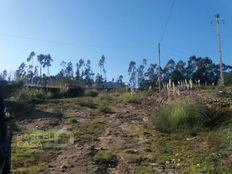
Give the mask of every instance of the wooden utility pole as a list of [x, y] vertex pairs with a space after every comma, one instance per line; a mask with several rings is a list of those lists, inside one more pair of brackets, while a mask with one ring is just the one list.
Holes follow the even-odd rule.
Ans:
[[161, 74], [160, 61], [160, 43], [158, 43], [158, 56], [159, 60], [158, 69], [158, 75], [159, 89], [159, 93], [161, 90]]
[[219, 56], [220, 72], [220, 80], [219, 84], [220, 86], [224, 86], [224, 80], [223, 73], [222, 58], [222, 54], [221, 43], [220, 28], [220, 16], [221, 15], [217, 14], [215, 16], [216, 21], [216, 25], [218, 37], [218, 42]]

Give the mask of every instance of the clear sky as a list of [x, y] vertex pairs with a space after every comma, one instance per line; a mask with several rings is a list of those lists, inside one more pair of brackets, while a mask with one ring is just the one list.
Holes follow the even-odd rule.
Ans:
[[[157, 44], [161, 38], [172, 2], [172, 0], [0, 0], [0, 72], [4, 69], [11, 70], [16, 70], [19, 65], [26, 59], [31, 51], [35, 51], [36, 54], [45, 54], [50, 53], [54, 61], [51, 71], [52, 74], [57, 73], [60, 68], [59, 64], [62, 60], [76, 62], [81, 58], [90, 59], [95, 72], [99, 72], [98, 61], [103, 53], [106, 58], [106, 68], [109, 80], [122, 74], [128, 79], [127, 72], [129, 61], [133, 60], [140, 64], [143, 58], [147, 59], [149, 63], [157, 63]], [[174, 8], [165, 36], [161, 45], [161, 50], [162, 66], [166, 63], [169, 58], [176, 60], [182, 59], [186, 61], [191, 55], [202, 56], [208, 56], [218, 63], [218, 57], [216, 27], [210, 24], [210, 21], [215, 21], [214, 14], [218, 12], [225, 21], [225, 25], [221, 25], [221, 29], [223, 60], [226, 64], [232, 64], [232, 51], [231, 47], [232, 37], [232, 0], [176, 0]]]

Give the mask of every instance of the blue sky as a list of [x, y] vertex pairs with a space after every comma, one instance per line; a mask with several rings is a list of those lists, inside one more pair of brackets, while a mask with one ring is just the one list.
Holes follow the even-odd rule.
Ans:
[[[140, 64], [143, 58], [147, 59], [149, 63], [157, 63], [157, 44], [161, 37], [169, 12], [172, 0], [0, 0], [0, 72], [4, 69], [11, 71], [16, 70], [20, 63], [25, 61], [31, 51], [35, 51], [36, 54], [45, 54], [50, 53], [54, 61], [51, 71], [52, 75], [56, 73], [61, 69], [59, 65], [62, 60], [76, 62], [81, 58], [90, 59], [95, 72], [99, 72], [98, 61], [103, 53], [106, 58], [106, 67], [108, 80], [123, 74], [126, 80], [128, 79], [127, 72], [129, 61], [133, 60]], [[162, 66], [166, 63], [169, 58], [176, 60], [182, 59], [186, 61], [191, 55], [203, 56], [208, 56], [218, 63], [217, 37], [215, 26], [211, 26], [210, 21], [215, 21], [214, 14], [219, 12], [224, 20], [225, 18], [225, 24], [221, 26], [223, 61], [227, 64], [232, 64], [232, 51], [231, 47], [232, 37], [232, 0], [176, 0], [173, 12], [164, 38], [161, 44], [161, 50]]]

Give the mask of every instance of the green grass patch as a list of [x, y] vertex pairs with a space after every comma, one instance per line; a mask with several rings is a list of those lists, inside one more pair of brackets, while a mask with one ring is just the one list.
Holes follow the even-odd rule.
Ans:
[[54, 133], [50, 131], [34, 131], [30, 130], [32, 131], [25, 131], [24, 133], [13, 136], [12, 151], [12, 159], [13, 173], [37, 173], [44, 167], [43, 163], [46, 161], [43, 161], [47, 158], [44, 147], [44, 144], [51, 142], [51, 141], [50, 137], [54, 136]]
[[128, 93], [130, 92], [127, 92], [123, 94], [122, 97], [124, 101], [128, 103], [141, 104], [143, 97], [144, 96], [140, 93], [132, 92]]
[[81, 106], [83, 107], [87, 107], [92, 109], [96, 109], [97, 108], [97, 104], [95, 103], [93, 99], [85, 97], [84, 98], [80, 98], [77, 103]]
[[85, 142], [90, 144], [94, 144], [97, 140], [97, 138], [104, 130], [104, 124], [96, 120], [86, 120], [84, 121], [80, 121], [75, 128], [71, 128], [70, 131], [73, 131], [75, 138], [76, 141], [80, 141]]
[[22, 173], [31, 174], [38, 173], [43, 169], [44, 169], [46, 161], [48, 160], [49, 154], [48, 152], [52, 150], [53, 151], [59, 150], [61, 146], [57, 146], [68, 142], [69, 138], [65, 133], [59, 132], [57, 142], [54, 135], [58, 132], [56, 131], [49, 131], [31, 130], [27, 130], [20, 134], [16, 135], [13, 136], [12, 145], [12, 172], [15, 173], [21, 174]]
[[141, 166], [136, 169], [136, 174], [155, 174], [156, 173], [152, 167], [153, 166], [147, 165], [145, 166]]
[[94, 157], [94, 159], [95, 159], [97, 163], [108, 164], [112, 164], [110, 165], [115, 164], [117, 163], [117, 159], [116, 155], [114, 155], [111, 151], [107, 150], [101, 150], [99, 151], [98, 151]]
[[51, 92], [45, 92], [44, 90], [34, 89], [33, 90], [27, 89], [21, 89], [19, 90], [14, 94], [13, 99], [15, 101], [22, 104], [29, 103], [38, 103], [50, 98], [52, 98], [52, 96], [53, 96]]
[[181, 99], [183, 100], [177, 99], [179, 100], [174, 100], [174, 101], [158, 110], [155, 114], [155, 128], [160, 131], [166, 133], [170, 133], [179, 129], [186, 131], [189, 133], [194, 134], [200, 130], [206, 123], [210, 121], [209, 111], [207, 107], [205, 105], [198, 102], [194, 100], [188, 99]]
[[84, 96], [91, 97], [97, 97], [98, 96], [98, 92], [95, 90], [85, 90]]
[[112, 110], [107, 102], [103, 100], [104, 101], [100, 101], [98, 105], [98, 111], [102, 113], [113, 113], [113, 110]]
[[46, 166], [46, 163], [38, 163], [40, 164], [32, 165], [31, 165], [27, 167], [20, 167], [16, 169], [13, 169], [12, 174], [37, 174], [43, 170]]

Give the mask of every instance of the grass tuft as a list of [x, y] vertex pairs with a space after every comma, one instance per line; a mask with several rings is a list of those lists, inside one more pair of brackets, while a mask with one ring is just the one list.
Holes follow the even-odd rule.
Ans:
[[132, 93], [127, 93], [129, 92], [125, 93], [122, 95], [124, 101], [128, 103], [141, 104], [141, 102], [143, 98], [141, 94], [139, 93], [134, 93], [136, 92]]
[[160, 131], [165, 133], [169, 133], [171, 132], [179, 129], [187, 131], [189, 133], [194, 134], [198, 132], [206, 123], [210, 121], [210, 117], [208, 116], [209, 112], [208, 108], [205, 105], [190, 99], [181, 99], [183, 100], [177, 99], [179, 100], [175, 100], [171, 103], [163, 107], [156, 113], [155, 114], [155, 128]]
[[117, 163], [117, 159], [116, 157], [111, 151], [107, 150], [101, 150], [99, 151], [98, 151], [94, 157], [94, 158], [96, 161], [96, 162], [104, 164], [115, 164]]

